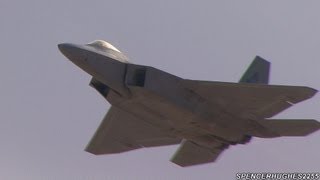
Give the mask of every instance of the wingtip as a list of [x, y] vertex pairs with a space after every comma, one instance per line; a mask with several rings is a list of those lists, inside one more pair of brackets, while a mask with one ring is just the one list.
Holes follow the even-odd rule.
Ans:
[[298, 94], [300, 94], [295, 97], [291, 97], [289, 98], [290, 100], [288, 101], [294, 104], [304, 101], [313, 97], [317, 92], [319, 91], [313, 88], [304, 86], [299, 86], [301, 87], [297, 87], [298, 93]]
[[310, 98], [317, 94], [318, 90], [310, 87], [306, 87], [307, 90], [309, 95], [310, 95]]

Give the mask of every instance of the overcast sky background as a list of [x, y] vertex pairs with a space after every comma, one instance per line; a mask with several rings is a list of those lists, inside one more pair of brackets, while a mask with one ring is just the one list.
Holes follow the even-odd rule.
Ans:
[[[277, 0], [260, 1], [252, 0], [187, 1], [183, 0], [171, 1], [167, 0], [155, 1], [146, 0], [124, 1], [93, 0], [89, 1], [54, 0], [56, 1], [34, 0], [24, 1], [0, 0], [0, 83], [0, 123], [0, 179], [15, 180], [49, 180], [58, 179], [67, 180], [140, 179], [203, 179], [207, 180], [218, 179], [226, 180], [235, 178], [237, 172], [320, 172], [320, 132], [302, 138], [254, 139], [250, 144], [234, 146], [225, 151], [216, 163], [201, 165], [182, 169], [169, 161], [178, 146], [143, 149], [117, 155], [95, 156], [84, 151], [85, 146], [91, 138], [110, 105], [95, 91], [87, 85], [91, 77], [66, 59], [57, 49], [57, 44], [63, 42], [86, 43], [96, 39], [105, 39], [125, 53], [134, 63], [149, 65], [185, 78], [194, 79], [236, 82], [257, 54], [272, 62], [271, 84], [302, 85], [320, 89], [320, 22], [319, 1]], [[277, 118], [312, 118], [320, 120], [319, 106], [320, 95], [301, 103], [277, 116]]]

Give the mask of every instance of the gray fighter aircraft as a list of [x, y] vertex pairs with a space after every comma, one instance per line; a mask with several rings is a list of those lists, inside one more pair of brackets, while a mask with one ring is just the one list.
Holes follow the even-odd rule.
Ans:
[[61, 52], [74, 63], [93, 77], [89, 84], [94, 88], [110, 103], [111, 107], [102, 122], [86, 149], [86, 151], [97, 155], [119, 153], [141, 148], [179, 144], [181, 145], [171, 160], [175, 165], [186, 166], [214, 162], [221, 153], [231, 145], [244, 144], [250, 141], [251, 137], [270, 138], [285, 136], [304, 136], [316, 131], [320, 128], [319, 122], [311, 119], [268, 119], [297, 103], [314, 96], [317, 90], [308, 87], [296, 86], [267, 85], [269, 80], [269, 71], [270, 63], [257, 56], [238, 83], [190, 80], [181, 78], [152, 67], [129, 63], [128, 58], [112, 45], [101, 40], [84, 45], [65, 43], [57, 45]]

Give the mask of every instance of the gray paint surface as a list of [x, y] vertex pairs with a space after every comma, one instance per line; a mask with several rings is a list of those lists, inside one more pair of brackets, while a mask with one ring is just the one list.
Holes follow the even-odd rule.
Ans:
[[[245, 171], [319, 171], [319, 132], [305, 138], [286, 138], [267, 140], [255, 138], [250, 146], [236, 147], [227, 151], [217, 164], [194, 167], [183, 169], [167, 162], [167, 157], [175, 151], [175, 146], [134, 151], [120, 156], [96, 157], [82, 151], [109, 106], [93, 89], [83, 85], [89, 82], [90, 77], [65, 59], [56, 49], [56, 44], [63, 42], [87, 42], [94, 39], [104, 39], [109, 41], [127, 55], [135, 63], [152, 65], [186, 78], [228, 81], [237, 81], [254, 56], [259, 55], [272, 61], [271, 84], [303, 85], [320, 89], [318, 52], [319, 46], [320, 15], [318, 9], [319, 1], [268, 1], [264, 2], [248, 1], [204, 1], [200, 2], [186, 1], [163, 1], [159, 2], [141, 1], [77, 1], [5, 1], [0, 1], [1, 43], [0, 77], [2, 82], [0, 107], [1, 121], [0, 139], [3, 145], [0, 151], [0, 178], [5, 179], [174, 179], [231, 179], [235, 177], [235, 173]], [[311, 100], [304, 102], [277, 116], [277, 118], [311, 118], [320, 119], [319, 110], [319, 95]]]
[[269, 119], [295, 104], [314, 96], [318, 91], [309, 87], [268, 85], [270, 63], [260, 57], [256, 57], [241, 78], [239, 83], [233, 83], [213, 81], [190, 80], [175, 76], [154, 67], [134, 64], [129, 63], [127, 58], [123, 58], [122, 53], [109, 43], [100, 39], [91, 43], [83, 45], [64, 43], [58, 45], [59, 50], [73, 63], [91, 76], [90, 86], [97, 90], [111, 105], [107, 113], [87, 146], [86, 151], [96, 155], [109, 154], [115, 154], [142, 148], [181, 144], [170, 161], [183, 167], [215, 162], [222, 152], [231, 145], [244, 144], [248, 143], [252, 137], [271, 138], [286, 136], [306, 136], [320, 129], [320, 123], [315, 120], [307, 120]]

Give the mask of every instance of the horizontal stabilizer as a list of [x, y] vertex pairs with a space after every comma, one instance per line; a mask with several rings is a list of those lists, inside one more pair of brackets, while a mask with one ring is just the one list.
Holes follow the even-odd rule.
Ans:
[[265, 120], [263, 121], [263, 125], [270, 130], [276, 133], [280, 136], [305, 136], [310, 134], [320, 129], [320, 124], [318, 121], [310, 119], [268, 119], [270, 120]]
[[174, 156], [172, 157], [171, 162], [172, 162], [182, 167], [183, 167], [202, 164], [207, 163], [214, 162], [219, 156], [228, 146], [225, 145], [218, 141], [212, 142], [212, 147], [205, 147], [188, 140], [184, 140], [181, 144], [179, 148], [176, 152]]

